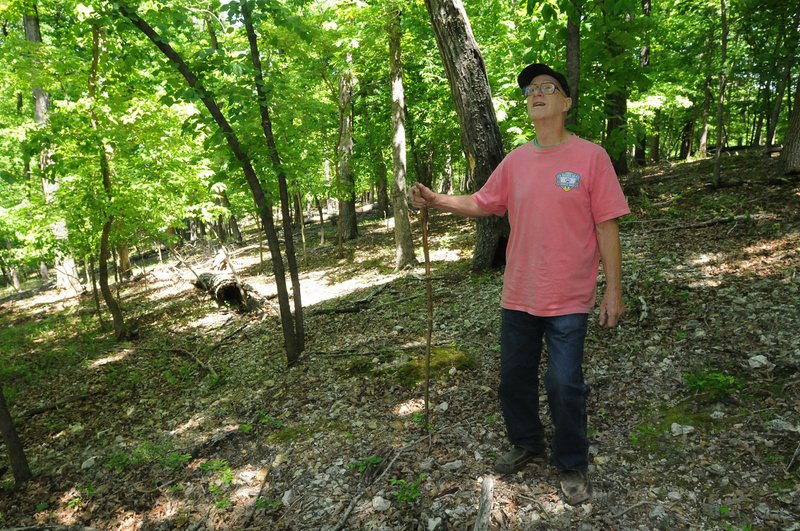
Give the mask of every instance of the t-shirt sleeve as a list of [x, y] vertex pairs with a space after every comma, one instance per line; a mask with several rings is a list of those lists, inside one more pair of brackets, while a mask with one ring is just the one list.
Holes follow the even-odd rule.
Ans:
[[489, 213], [498, 216], [502, 216], [506, 213], [508, 204], [508, 177], [506, 167], [506, 159], [504, 159], [495, 169], [481, 189], [473, 195], [473, 198], [480, 208]]
[[600, 150], [595, 162], [595, 171], [591, 182], [590, 199], [591, 211], [595, 225], [628, 214], [630, 210], [609, 156], [604, 150]]

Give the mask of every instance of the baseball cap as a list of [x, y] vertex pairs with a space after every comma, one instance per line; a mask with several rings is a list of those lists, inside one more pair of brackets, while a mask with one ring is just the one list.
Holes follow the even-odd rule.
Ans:
[[548, 75], [555, 79], [559, 84], [566, 96], [570, 96], [570, 92], [566, 77], [562, 74], [553, 70], [553, 69], [546, 65], [541, 63], [534, 63], [525, 67], [520, 73], [517, 78], [520, 88], [524, 90], [531, 82], [534, 78], [540, 75]]

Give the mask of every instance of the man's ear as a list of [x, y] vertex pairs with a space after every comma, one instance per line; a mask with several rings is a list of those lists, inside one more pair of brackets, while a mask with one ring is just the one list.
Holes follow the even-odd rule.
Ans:
[[564, 101], [564, 112], [568, 112], [571, 109], [572, 105], [572, 98], [568, 97], [566, 97]]

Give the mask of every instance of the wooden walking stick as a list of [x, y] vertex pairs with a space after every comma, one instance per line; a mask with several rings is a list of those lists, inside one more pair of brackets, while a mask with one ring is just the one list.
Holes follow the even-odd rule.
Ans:
[[425, 265], [427, 316], [426, 345], [425, 362], [425, 383], [424, 394], [425, 420], [426, 428], [429, 432], [431, 427], [430, 418], [429, 393], [430, 389], [430, 372], [431, 350], [433, 320], [432, 287], [430, 261], [428, 239], [428, 215], [427, 208], [420, 208], [420, 217]]

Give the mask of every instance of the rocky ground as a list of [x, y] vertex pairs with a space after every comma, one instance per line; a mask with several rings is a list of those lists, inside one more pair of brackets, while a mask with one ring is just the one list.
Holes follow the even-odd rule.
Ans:
[[[513, 476], [497, 476], [491, 468], [495, 455], [507, 449], [497, 397], [500, 272], [470, 273], [471, 222], [433, 213], [430, 225], [434, 319], [429, 423], [425, 425], [423, 363], [427, 322], [424, 268], [393, 273], [393, 235], [383, 220], [364, 221], [360, 238], [346, 244], [341, 258], [335, 245], [318, 245], [318, 227], [307, 227], [307, 250], [301, 266], [308, 348], [299, 363], [287, 369], [270, 277], [254, 243], [231, 251], [239, 274], [265, 302], [263, 313], [240, 314], [218, 306], [192, 285], [189, 270], [175, 263], [146, 265], [146, 276], [120, 286], [124, 309], [139, 321], [139, 340], [118, 344], [99, 328], [90, 297], [76, 301], [47, 290], [2, 301], [2, 383], [37, 478], [16, 489], [8, 471], [0, 489], [0, 528], [55, 524], [113, 530], [208, 529], [471, 529], [477, 516], [482, 487], [492, 485], [490, 529], [800, 529], [800, 339], [800, 181], [777, 178], [773, 160], [747, 153], [725, 159], [726, 187], [710, 188], [711, 162], [659, 166], [625, 182], [633, 212], [622, 224], [627, 314], [618, 330], [601, 330], [592, 319], [585, 370], [591, 390], [589, 412], [594, 499], [577, 507], [564, 504], [557, 490], [556, 473], [549, 465], [532, 465]], [[210, 267], [211, 259], [203, 247], [184, 251], [196, 271]]]

